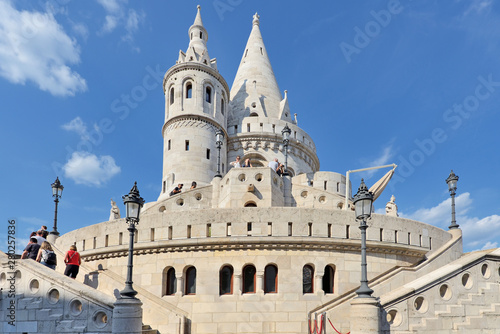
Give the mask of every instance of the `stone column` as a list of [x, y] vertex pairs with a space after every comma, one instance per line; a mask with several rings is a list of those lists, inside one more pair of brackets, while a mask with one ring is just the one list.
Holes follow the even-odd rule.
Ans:
[[135, 298], [119, 298], [114, 304], [112, 323], [112, 334], [142, 334], [142, 303], [139, 299]]
[[350, 324], [350, 334], [379, 334], [379, 308], [377, 299], [373, 297], [367, 298], [355, 298], [351, 301]]
[[233, 294], [237, 295], [241, 295], [241, 274], [233, 274]]
[[184, 282], [183, 275], [181, 274], [177, 274], [176, 272], [176, 291], [175, 295], [177, 296], [181, 296], [184, 295], [183, 286], [184, 288]]
[[256, 274], [256, 293], [261, 294], [265, 293], [264, 292], [264, 271], [257, 271]]
[[324, 273], [317, 273], [314, 278], [314, 282], [315, 290], [316, 294], [320, 294], [320, 295], [324, 294], [323, 285], [323, 277]]

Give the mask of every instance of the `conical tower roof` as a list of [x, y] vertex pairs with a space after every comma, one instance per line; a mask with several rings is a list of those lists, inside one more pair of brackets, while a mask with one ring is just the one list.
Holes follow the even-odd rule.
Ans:
[[207, 46], [208, 34], [203, 24], [201, 16], [201, 7], [199, 4], [197, 7], [197, 14], [194, 21], [193, 25], [190, 27], [188, 32], [190, 41], [188, 48], [186, 52], [180, 51], [179, 56], [177, 63], [191, 62], [195, 62], [202, 63], [215, 69], [216, 69], [216, 60], [209, 57]]
[[280, 103], [282, 98], [264, 43], [260, 30], [259, 23], [260, 25], [259, 16], [256, 12], [253, 19], [253, 26], [235, 78], [231, 90], [231, 105], [233, 117], [238, 118], [245, 117], [253, 114], [255, 116], [279, 118]]

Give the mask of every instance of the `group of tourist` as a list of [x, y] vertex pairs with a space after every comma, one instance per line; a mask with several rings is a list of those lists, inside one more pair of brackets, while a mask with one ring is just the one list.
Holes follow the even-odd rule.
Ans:
[[[181, 193], [183, 186], [183, 184], [178, 184], [178, 186], [173, 189], [170, 193], [170, 196], [172, 196], [176, 194]], [[191, 189], [195, 189], [197, 186], [197, 184], [194, 180], [191, 185], [190, 191]]]
[[[49, 233], [46, 226], [42, 226], [40, 230], [31, 233], [28, 245], [25, 248], [21, 256], [21, 259], [31, 259], [51, 269], [55, 270], [57, 263], [57, 257], [51, 244], [46, 239]], [[79, 271], [79, 267], [81, 264], [80, 256], [75, 245], [71, 245], [69, 250], [66, 253], [64, 260], [66, 267], [64, 275], [75, 279]]]
[[[274, 160], [270, 161], [268, 165], [271, 169], [275, 171], [281, 177], [284, 173], [284, 166], [283, 164], [279, 162], [277, 158], [274, 158]], [[241, 157], [237, 156], [235, 161], [231, 162], [230, 164], [235, 168], [253, 167], [249, 158], [246, 159], [244, 163], [241, 163]]]

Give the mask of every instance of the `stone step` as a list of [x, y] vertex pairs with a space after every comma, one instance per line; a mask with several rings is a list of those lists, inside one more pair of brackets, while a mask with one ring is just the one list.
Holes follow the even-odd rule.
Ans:
[[160, 333], [156, 330], [154, 328], [153, 330], [151, 326], [147, 325], [142, 325], [142, 334], [158, 334]]

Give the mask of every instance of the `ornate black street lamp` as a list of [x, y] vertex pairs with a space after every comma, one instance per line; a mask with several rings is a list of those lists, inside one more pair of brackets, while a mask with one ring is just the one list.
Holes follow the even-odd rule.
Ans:
[[223, 144], [224, 138], [224, 132], [220, 129], [218, 129], [215, 134], [216, 140], [216, 146], [218, 150], [217, 167], [217, 174], [214, 176], [217, 177], [222, 178], [220, 167], [221, 164], [220, 159], [221, 161], [220, 156], [221, 148]]
[[289, 175], [287, 165], [288, 148], [290, 135], [291, 134], [291, 130], [288, 126], [287, 123], [281, 132], [283, 139], [284, 148], [285, 152], [285, 158], [284, 171], [283, 175], [285, 176]]
[[129, 225], [128, 229], [130, 238], [129, 239], [128, 264], [127, 267], [127, 279], [125, 283], [125, 288], [120, 292], [121, 298], [134, 298], [137, 293], [132, 287], [133, 257], [133, 249], [135, 230], [136, 232], [135, 224], [138, 224], [139, 220], [140, 211], [144, 203], [144, 199], [140, 196], [139, 191], [137, 187], [137, 181], [134, 185], [128, 194], [123, 196], [123, 200], [126, 207], [126, 220]]
[[55, 204], [55, 208], [54, 221], [53, 231], [49, 233], [53, 235], [59, 236], [59, 232], [57, 230], [57, 221], [58, 205], [59, 199], [62, 195], [62, 192], [64, 188], [57, 176], [55, 182], [51, 184], [54, 200]]
[[355, 211], [356, 219], [360, 221], [361, 239], [361, 275], [360, 288], [356, 292], [357, 294], [357, 298], [369, 298], [373, 292], [368, 286], [367, 273], [366, 248], [366, 233], [367, 225], [366, 220], [371, 217], [373, 199], [373, 195], [368, 189], [362, 178], [357, 194], [354, 196], [353, 200], [355, 207]]
[[449, 190], [451, 198], [452, 217], [451, 224], [448, 229], [456, 229], [460, 227], [457, 223], [456, 225], [455, 212], [455, 198], [457, 186], [457, 183], [459, 178], [458, 176], [454, 174], [453, 170], [451, 170], [449, 177], [445, 180], [448, 185]]

